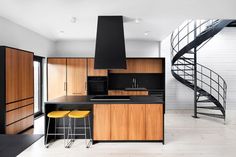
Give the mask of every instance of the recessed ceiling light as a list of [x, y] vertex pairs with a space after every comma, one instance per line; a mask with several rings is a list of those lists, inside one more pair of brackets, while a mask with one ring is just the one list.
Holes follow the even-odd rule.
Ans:
[[64, 31], [62, 30], [59, 31], [60, 34], [64, 34]]
[[141, 19], [140, 18], [136, 18], [135, 20], [135, 24], [136, 22], [137, 24], [141, 22]]
[[148, 36], [150, 32], [150, 31], [147, 31], [143, 33], [145, 34], [143, 35]]
[[72, 17], [70, 21], [72, 22], [70, 23], [77, 23], [78, 21], [77, 17]]

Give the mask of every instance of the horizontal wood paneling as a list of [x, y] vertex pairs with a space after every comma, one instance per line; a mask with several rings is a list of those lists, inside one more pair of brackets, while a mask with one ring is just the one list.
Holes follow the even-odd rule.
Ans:
[[113, 73], [162, 73], [162, 59], [127, 59], [127, 69], [117, 70], [111, 70], [108, 72]]
[[109, 90], [108, 93], [108, 95], [123, 95], [128, 96], [131, 95], [129, 96], [136, 95], [148, 95], [148, 91], [132, 91], [118, 90]]
[[33, 104], [26, 106], [18, 109], [7, 112], [6, 113], [6, 125], [8, 125], [15, 122], [28, 116], [33, 114], [34, 106]]
[[16, 134], [32, 126], [33, 126], [34, 122], [34, 116], [32, 116], [34, 115], [30, 116], [22, 120], [12, 124], [13, 125], [6, 126], [6, 134]]
[[34, 98], [30, 98], [30, 99], [23, 100], [18, 102], [11, 103], [6, 105], [6, 111], [7, 111], [19, 108], [27, 105], [35, 103], [34, 102]]

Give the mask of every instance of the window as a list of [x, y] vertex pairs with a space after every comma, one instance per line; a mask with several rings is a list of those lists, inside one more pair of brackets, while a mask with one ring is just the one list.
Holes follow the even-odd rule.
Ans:
[[43, 62], [43, 57], [35, 56], [34, 57], [34, 113], [35, 117], [36, 117], [40, 116], [43, 112], [42, 111], [42, 105], [43, 99], [42, 94], [43, 94], [42, 90], [42, 86], [43, 80], [42, 82], [43, 76], [42, 78], [43, 64], [42, 66]]

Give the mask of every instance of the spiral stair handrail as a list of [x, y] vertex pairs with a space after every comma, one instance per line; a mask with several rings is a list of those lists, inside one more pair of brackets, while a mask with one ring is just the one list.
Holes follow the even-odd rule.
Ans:
[[[226, 102], [227, 86], [226, 81], [219, 74], [207, 67], [198, 63], [197, 62], [196, 53], [215, 35], [219, 32], [234, 20], [220, 20], [187, 20], [172, 33], [170, 41], [171, 45], [172, 65], [172, 74], [176, 79], [192, 89], [196, 89], [199, 95], [198, 100], [201, 95], [208, 97], [211, 102], [215, 104], [217, 108], [221, 111], [223, 119], [225, 119]], [[196, 84], [196, 88], [194, 88], [195, 82]]]

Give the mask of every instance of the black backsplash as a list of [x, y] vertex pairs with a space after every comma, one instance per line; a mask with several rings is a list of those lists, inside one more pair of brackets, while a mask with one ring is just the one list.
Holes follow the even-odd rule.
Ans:
[[108, 82], [110, 91], [111, 90], [122, 90], [126, 88], [132, 88], [132, 81], [134, 77], [137, 81], [138, 87], [141, 88], [146, 88], [150, 90], [160, 89], [164, 89], [164, 82], [165, 78], [164, 74], [138, 74], [134, 73], [136, 74], [109, 74], [109, 82]]

